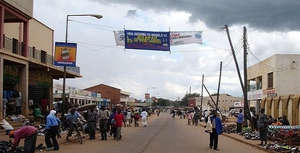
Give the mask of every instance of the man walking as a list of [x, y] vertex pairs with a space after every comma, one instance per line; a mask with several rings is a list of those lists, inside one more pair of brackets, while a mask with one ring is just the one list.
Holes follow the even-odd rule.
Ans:
[[142, 123], [144, 127], [147, 127], [147, 120], [148, 114], [144, 108], [141, 114], [142, 122]]
[[243, 132], [242, 131], [242, 125], [244, 121], [244, 115], [242, 111], [242, 108], [241, 110], [240, 108], [239, 113], [237, 117], [237, 133]]
[[87, 118], [89, 133], [89, 138], [90, 140], [94, 140], [95, 138], [95, 134], [98, 115], [95, 109], [96, 108], [91, 108], [88, 113]]
[[110, 115], [109, 116], [109, 112], [106, 108], [102, 107], [101, 108], [101, 109], [99, 113], [99, 124], [101, 136], [101, 140], [107, 140], [107, 129], [108, 125], [107, 127], [109, 117]]
[[217, 112], [215, 109], [212, 113], [211, 117], [210, 118], [211, 123], [212, 127], [212, 130], [210, 134], [210, 143], [209, 145], [211, 149], [213, 148], [214, 150], [218, 150], [218, 135], [220, 135], [221, 134], [223, 129], [222, 130], [222, 126], [221, 119], [217, 116]]
[[48, 150], [59, 150], [59, 146], [57, 140], [56, 141], [56, 136], [59, 135], [59, 131], [58, 133], [60, 121], [56, 116], [56, 111], [53, 110], [52, 109], [47, 117], [46, 121], [46, 125], [45, 130], [46, 128], [45, 135], [45, 141], [47, 149]]
[[120, 109], [118, 109], [117, 113], [114, 118], [116, 123], [116, 140], [120, 140], [121, 138], [121, 129], [123, 125], [122, 126], [124, 119], [124, 115], [122, 114]]

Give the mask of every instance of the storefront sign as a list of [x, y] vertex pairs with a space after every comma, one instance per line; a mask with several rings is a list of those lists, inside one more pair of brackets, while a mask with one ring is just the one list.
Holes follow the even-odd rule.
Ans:
[[263, 95], [263, 91], [261, 90], [255, 90], [253, 91], [249, 91], [248, 94], [248, 100], [258, 100], [262, 99]]
[[134, 49], [153, 50], [166, 51], [170, 51], [170, 32], [159, 32], [143, 31], [125, 30], [125, 48], [128, 49]]
[[264, 97], [273, 97], [277, 96], [276, 90], [274, 89], [267, 89], [263, 90], [263, 93]]
[[55, 45], [55, 54], [54, 65], [59, 66], [63, 66], [76, 67], [76, 57], [77, 45], [76, 43], [72, 43], [56, 42]]

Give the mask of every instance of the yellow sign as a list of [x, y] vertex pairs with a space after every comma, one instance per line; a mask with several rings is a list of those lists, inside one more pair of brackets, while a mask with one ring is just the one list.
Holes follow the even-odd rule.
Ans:
[[55, 45], [55, 54], [54, 65], [61, 66], [65, 66], [76, 67], [76, 58], [77, 44], [75, 43], [66, 43], [68, 44], [61, 42], [56, 42]]

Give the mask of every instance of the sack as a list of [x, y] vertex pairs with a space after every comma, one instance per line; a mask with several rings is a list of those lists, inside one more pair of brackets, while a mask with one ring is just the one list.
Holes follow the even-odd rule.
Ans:
[[205, 131], [206, 132], [211, 133], [212, 131], [212, 126], [210, 118], [208, 116], [208, 120], [206, 124]]

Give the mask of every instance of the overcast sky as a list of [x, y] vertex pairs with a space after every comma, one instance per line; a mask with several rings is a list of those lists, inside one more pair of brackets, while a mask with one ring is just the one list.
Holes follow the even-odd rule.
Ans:
[[[46, 24], [55, 30], [55, 41], [64, 41], [66, 14], [84, 14], [89, 13], [100, 14], [104, 16], [102, 20], [86, 17], [72, 17], [69, 26], [69, 42], [78, 43], [77, 64], [81, 69], [82, 79], [67, 79], [67, 85], [84, 88], [102, 83], [114, 86], [131, 93], [133, 97], [141, 99], [147, 90], [154, 96], [175, 99], [179, 97], [182, 98], [191, 85], [193, 92], [201, 92], [201, 75], [205, 74], [205, 83], [211, 93], [216, 92], [219, 72], [219, 63], [223, 60], [223, 73], [221, 87], [221, 93], [226, 93], [238, 96], [242, 95], [225, 31], [221, 28], [226, 24], [230, 25], [230, 30], [240, 64], [241, 70], [242, 48], [242, 32], [243, 26], [248, 26], [248, 37], [251, 53], [249, 53], [249, 65], [254, 64], [265, 58], [277, 53], [300, 53], [300, 22], [299, 18], [300, 0], [254, 0], [248, 1], [232, 0], [117, 0], [34, 0], [34, 17]], [[146, 51], [140, 50], [124, 50], [124, 48], [115, 46], [113, 30], [119, 30], [128, 29], [154, 31], [190, 31], [194, 30], [203, 31], [203, 45], [194, 44], [175, 47], [171, 47], [171, 54], [167, 52]]]

